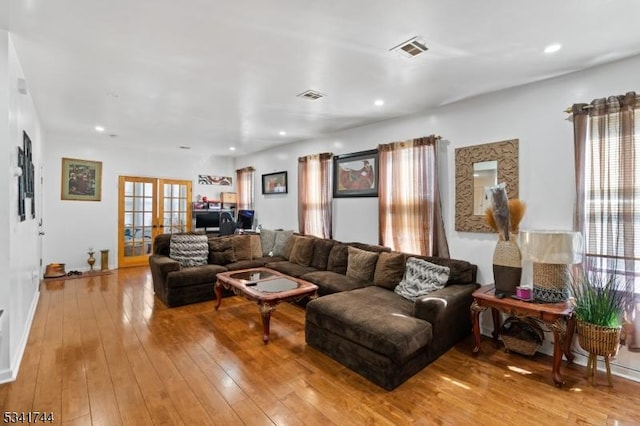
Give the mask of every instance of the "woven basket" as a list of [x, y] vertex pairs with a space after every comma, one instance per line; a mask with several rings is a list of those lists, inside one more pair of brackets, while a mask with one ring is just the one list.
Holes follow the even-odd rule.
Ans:
[[500, 335], [507, 350], [530, 356], [534, 355], [540, 347], [544, 338], [544, 332], [538, 323], [534, 319], [525, 317], [526, 318], [508, 317], [500, 330]]
[[577, 326], [578, 340], [581, 347], [590, 353], [601, 356], [610, 356], [616, 354], [619, 346], [621, 327], [608, 327], [595, 325], [578, 320], [576, 326]]

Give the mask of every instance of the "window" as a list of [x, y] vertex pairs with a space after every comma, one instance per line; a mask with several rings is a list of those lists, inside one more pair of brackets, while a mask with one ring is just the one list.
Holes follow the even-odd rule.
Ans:
[[237, 210], [254, 210], [254, 173], [255, 169], [252, 167], [246, 167], [242, 169], [236, 170], [237, 180]]

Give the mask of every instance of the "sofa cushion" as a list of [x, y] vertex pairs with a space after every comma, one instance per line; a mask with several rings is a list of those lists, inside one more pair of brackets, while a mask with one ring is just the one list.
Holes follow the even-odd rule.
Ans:
[[256, 268], [264, 266], [264, 262], [258, 260], [250, 259], [248, 260], [241, 260], [231, 263], [224, 265], [229, 270], [239, 270], [243, 269]]
[[401, 281], [395, 289], [396, 293], [414, 302], [417, 297], [423, 296], [432, 292], [443, 288], [448, 280], [449, 276], [449, 268], [431, 263], [424, 260], [413, 257], [409, 257], [407, 260], [405, 273]]
[[276, 231], [274, 230], [262, 229], [260, 233], [261, 248], [262, 252], [262, 256], [270, 256], [272, 252], [275, 241]]
[[378, 253], [360, 249], [349, 246], [348, 249], [348, 261], [346, 275], [349, 277], [369, 282], [373, 281], [376, 264], [379, 255]]
[[319, 238], [315, 238], [314, 243], [313, 254], [310, 265], [311, 266], [319, 270], [326, 270], [329, 256], [332, 248], [335, 243], [334, 240]]
[[170, 242], [170, 257], [179, 262], [181, 266], [186, 267], [203, 265], [207, 264], [209, 249], [207, 236], [203, 234], [186, 234], [172, 234]]
[[276, 233], [274, 245], [272, 251], [272, 256], [281, 256], [287, 259], [289, 258], [290, 253], [286, 251], [287, 245], [294, 232], [291, 230], [277, 230]]
[[261, 245], [260, 235], [258, 234], [252, 234], [248, 236], [250, 237], [251, 245], [252, 259], [255, 259], [263, 257]]
[[289, 257], [289, 261], [303, 266], [310, 266], [314, 250], [314, 238], [302, 237], [294, 236], [295, 241]]
[[318, 295], [322, 296], [339, 292], [352, 290], [357, 288], [361, 288], [370, 284], [368, 282], [349, 277], [345, 275], [330, 271], [317, 270], [319, 271], [310, 272], [300, 276], [303, 279], [317, 285], [318, 287]]
[[376, 265], [373, 281], [374, 285], [375, 285], [392, 290], [399, 284], [403, 277], [405, 271], [406, 255], [398, 252], [382, 252], [379, 255]]
[[153, 248], [153, 253], [166, 256], [170, 256], [170, 246], [171, 234], [160, 234], [154, 239]]
[[342, 274], [346, 274], [347, 269], [348, 257], [348, 246], [343, 243], [335, 243], [331, 249], [327, 264], [326, 270]]
[[186, 267], [182, 268], [178, 271], [170, 272], [167, 276], [167, 287], [171, 288], [188, 287], [203, 284], [211, 284], [211, 290], [213, 293], [217, 274], [218, 273], [228, 271], [225, 267], [218, 265], [202, 265], [195, 267]]
[[210, 264], [224, 265], [235, 262], [236, 258], [232, 242], [230, 237], [214, 237], [209, 239], [208, 243], [209, 247], [209, 254], [208, 259]]
[[357, 242], [349, 242], [348, 245], [362, 250], [370, 251], [378, 253], [385, 252], [389, 252], [392, 250], [388, 247], [379, 245], [369, 244]]
[[304, 266], [294, 263], [284, 260], [286, 261], [273, 262], [267, 263], [265, 266], [287, 275], [295, 277], [299, 277], [307, 273], [315, 271], [315, 269], [308, 266]]
[[396, 362], [401, 364], [410, 358], [417, 352], [424, 349], [432, 340], [432, 325], [426, 321], [413, 317], [413, 303], [388, 290], [375, 286], [368, 287], [324, 296], [309, 302], [306, 307], [306, 322], [330, 331], [334, 334], [349, 340], [374, 352], [385, 356]]
[[252, 251], [251, 240], [249, 235], [235, 235], [230, 238], [232, 242], [236, 259], [236, 261], [248, 260], [252, 260]]

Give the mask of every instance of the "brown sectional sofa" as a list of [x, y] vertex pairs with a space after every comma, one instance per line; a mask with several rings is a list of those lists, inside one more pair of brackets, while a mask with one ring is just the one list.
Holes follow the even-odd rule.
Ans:
[[[256, 248], [258, 236], [210, 237], [210, 263], [221, 260], [220, 252], [233, 250], [241, 256], [229, 256], [219, 264], [211, 264], [183, 269], [168, 257], [169, 235], [157, 237], [150, 262], [156, 294], [170, 307], [214, 298], [213, 285], [217, 272], [264, 266], [291, 276], [302, 278], [317, 285], [319, 298], [306, 303], [305, 335], [307, 343], [387, 390], [395, 388], [441, 355], [470, 333], [471, 326], [469, 310], [476, 285], [477, 267], [465, 261], [433, 257], [415, 256], [391, 251], [388, 247], [358, 243], [350, 243], [299, 235], [292, 235], [279, 257], [265, 256]], [[451, 268], [446, 287], [412, 301], [397, 294], [393, 291], [404, 276], [406, 260], [410, 256]], [[253, 238], [251, 255], [246, 254], [246, 238]]]

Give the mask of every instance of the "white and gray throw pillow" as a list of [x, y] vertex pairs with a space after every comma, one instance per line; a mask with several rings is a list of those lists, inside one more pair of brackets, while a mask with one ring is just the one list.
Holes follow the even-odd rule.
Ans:
[[401, 281], [396, 287], [394, 291], [401, 296], [414, 302], [418, 297], [426, 295], [432, 292], [443, 288], [448, 280], [450, 272], [449, 268], [431, 263], [424, 260], [413, 257], [409, 257], [406, 263], [406, 267], [404, 275]]
[[202, 234], [175, 234], [171, 236], [170, 245], [170, 255], [169, 257], [179, 262], [181, 266], [186, 267], [203, 265], [207, 264], [209, 248], [208, 239], [206, 235]]

